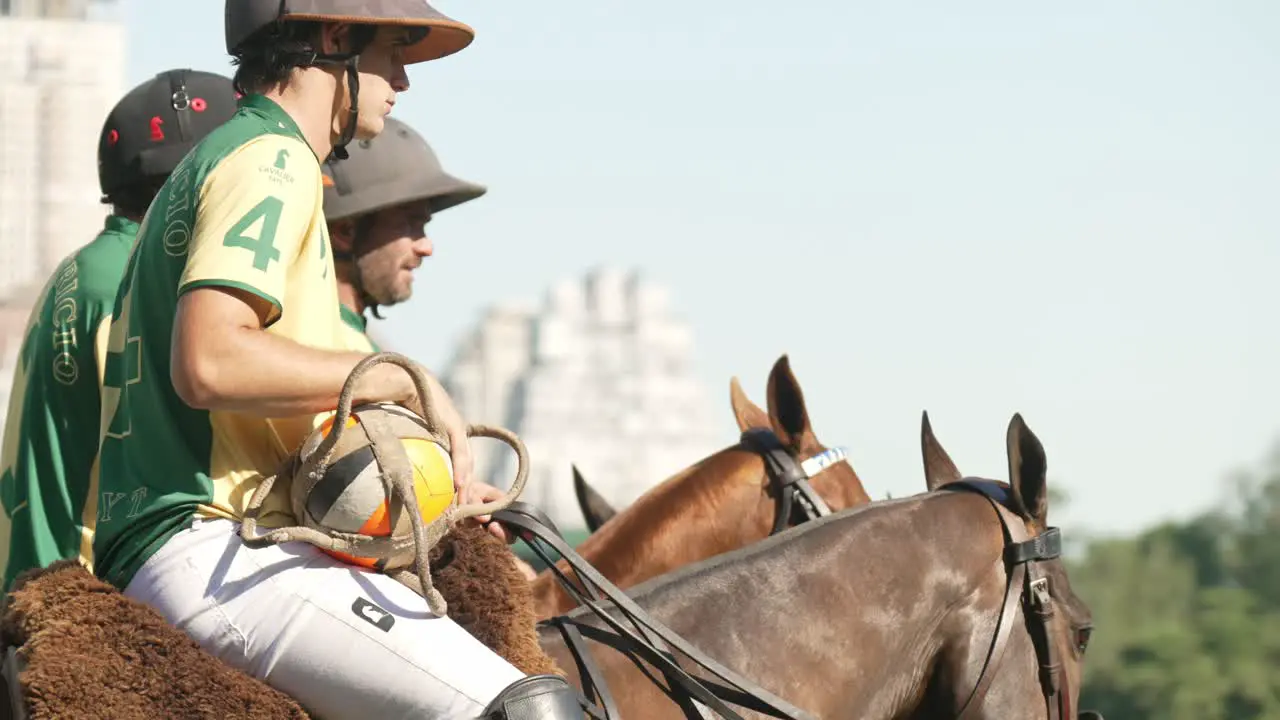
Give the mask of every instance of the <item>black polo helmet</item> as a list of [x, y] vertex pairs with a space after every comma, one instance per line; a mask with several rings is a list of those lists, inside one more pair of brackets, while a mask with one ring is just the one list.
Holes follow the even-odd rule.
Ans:
[[136, 87], [119, 100], [107, 117], [101, 131], [98, 149], [98, 171], [101, 192], [106, 199], [124, 188], [158, 183], [173, 171], [186, 154], [204, 137], [231, 118], [237, 108], [237, 95], [229, 78], [211, 73], [186, 69], [173, 69], [161, 73]]

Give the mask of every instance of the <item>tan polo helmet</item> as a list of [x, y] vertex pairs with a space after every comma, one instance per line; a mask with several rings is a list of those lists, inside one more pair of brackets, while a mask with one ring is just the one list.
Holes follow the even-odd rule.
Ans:
[[328, 158], [322, 167], [324, 178], [324, 213], [329, 222], [357, 217], [407, 202], [425, 200], [432, 214], [477, 198], [488, 192], [484, 186], [455, 177], [444, 170], [436, 154], [424, 138], [404, 122], [387, 116], [383, 132], [373, 139], [354, 142], [348, 149], [349, 157], [345, 159]]

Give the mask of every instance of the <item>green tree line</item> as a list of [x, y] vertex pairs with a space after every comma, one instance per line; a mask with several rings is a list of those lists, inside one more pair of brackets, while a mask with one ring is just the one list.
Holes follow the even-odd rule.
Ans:
[[1087, 653], [1081, 707], [1101, 711], [1108, 720], [1280, 720], [1280, 448], [1278, 444], [1259, 467], [1230, 479], [1232, 501], [1186, 521], [1162, 523], [1130, 538], [1090, 540], [1069, 567], [1072, 586], [1094, 613], [1094, 633]]

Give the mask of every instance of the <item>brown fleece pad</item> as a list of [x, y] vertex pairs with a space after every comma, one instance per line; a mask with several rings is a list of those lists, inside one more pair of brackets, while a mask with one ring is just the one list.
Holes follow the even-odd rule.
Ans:
[[511, 549], [476, 523], [464, 520], [454, 527], [433, 549], [430, 555], [434, 585], [448, 603], [448, 616], [493, 651], [526, 674], [564, 674], [539, 645], [531, 586], [516, 565]]
[[6, 647], [16, 647], [26, 669], [19, 675], [31, 720], [59, 718], [111, 718], [116, 719], [191, 718], [214, 719], [244, 718], [300, 720], [309, 717], [293, 699], [215, 658], [184, 633], [170, 625], [152, 608], [128, 598], [74, 561], [62, 561], [19, 577], [6, 600], [0, 623], [0, 637]]

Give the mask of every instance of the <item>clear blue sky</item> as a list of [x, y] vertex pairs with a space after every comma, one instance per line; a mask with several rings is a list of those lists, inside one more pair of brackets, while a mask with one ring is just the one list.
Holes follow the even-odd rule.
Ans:
[[[789, 352], [821, 440], [845, 446], [874, 495], [912, 493], [924, 487], [917, 441], [922, 408], [964, 472], [1005, 477], [1004, 430], [1013, 411], [1021, 411], [1047, 446], [1051, 482], [1071, 493], [1072, 504], [1055, 518], [1070, 528], [1116, 533], [1203, 508], [1223, 495], [1227, 471], [1257, 461], [1280, 432], [1280, 335], [1273, 320], [1280, 305], [1280, 92], [1280, 6], [1272, 0], [1120, 0], [1056, 3], [929, 0], [841, 2], [449, 2], [437, 6], [478, 29], [474, 46], [451, 58], [417, 67], [395, 113], [425, 133], [452, 172], [491, 186], [487, 197], [439, 216], [431, 225], [438, 253], [421, 271], [414, 300], [390, 311], [379, 332], [398, 348], [438, 368], [457, 338], [489, 302], [536, 297], [553, 281], [604, 263], [640, 268], [672, 289], [677, 306], [697, 331], [699, 366], [732, 441], [727, 379], [737, 373], [760, 404], [767, 370], [779, 354]], [[129, 82], [177, 65], [231, 73], [223, 48], [221, 1], [123, 0], [130, 36]]]

